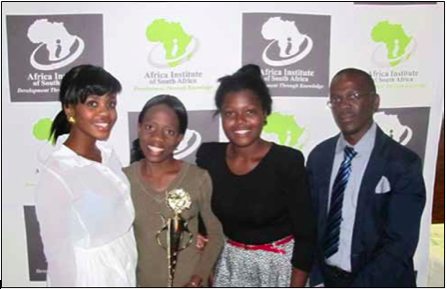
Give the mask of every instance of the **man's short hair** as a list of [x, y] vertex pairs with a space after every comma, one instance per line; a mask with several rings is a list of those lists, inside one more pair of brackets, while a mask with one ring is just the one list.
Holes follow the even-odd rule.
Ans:
[[343, 75], [352, 75], [360, 77], [364, 79], [369, 87], [370, 87], [370, 91], [376, 93], [376, 87], [373, 79], [370, 74], [362, 70], [355, 68], [345, 68], [336, 73], [332, 79], [331, 83], [338, 77], [342, 76]]

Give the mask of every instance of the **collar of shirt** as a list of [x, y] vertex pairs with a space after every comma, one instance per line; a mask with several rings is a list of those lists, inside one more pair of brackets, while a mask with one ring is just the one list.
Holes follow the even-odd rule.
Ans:
[[354, 148], [354, 149], [357, 153], [356, 157], [361, 157], [362, 155], [369, 154], [372, 150], [374, 146], [377, 127], [376, 123], [374, 121], [373, 123], [369, 129], [356, 145], [353, 146], [349, 144], [343, 136], [342, 133], [340, 136], [337, 143], [336, 150], [336, 154], [343, 153], [345, 146], [349, 146]]
[[[54, 147], [54, 151], [53, 156], [57, 156], [57, 157], [61, 162], [69, 167], [82, 167], [92, 165], [98, 163], [91, 160], [85, 158], [77, 154], [72, 150], [63, 144], [68, 139], [68, 134], [57, 137], [57, 141]], [[108, 146], [105, 142], [97, 141], [96, 144], [101, 152], [102, 164], [107, 164], [109, 161], [113, 152], [112, 148]]]

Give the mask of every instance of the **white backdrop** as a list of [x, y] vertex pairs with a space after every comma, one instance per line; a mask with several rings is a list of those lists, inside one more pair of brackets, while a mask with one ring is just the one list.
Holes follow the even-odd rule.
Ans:
[[[119, 118], [109, 141], [116, 149], [124, 165], [129, 163], [129, 137], [135, 130], [130, 112], [138, 112], [149, 98], [161, 93], [175, 94], [184, 102], [195, 122], [191, 141], [225, 140], [222, 130], [202, 118], [214, 109], [213, 99], [218, 77], [235, 72], [244, 63], [255, 62], [261, 66], [274, 95], [274, 115], [265, 131], [266, 138], [301, 149], [306, 156], [315, 145], [338, 132], [326, 103], [328, 81], [333, 74], [344, 67], [358, 67], [371, 73], [376, 81], [383, 111], [376, 120], [392, 136], [418, 153], [424, 160], [424, 174], [428, 195], [422, 222], [419, 246], [415, 257], [419, 287], [427, 284], [430, 224], [436, 160], [444, 103], [444, 3], [417, 5], [377, 5], [345, 3], [65, 3], [37, 3], [2, 3], [2, 121], [2, 223], [2, 278], [4, 286], [41, 286], [46, 283], [37, 281], [44, 273], [35, 260], [36, 236], [29, 229], [33, 226], [30, 220], [25, 221], [26, 208], [34, 205], [34, 187], [38, 179], [38, 158], [45, 146], [46, 127], [60, 109], [56, 91], [59, 78], [72, 66], [88, 62], [102, 65], [120, 80], [123, 86], [118, 105]], [[272, 78], [272, 71], [278, 73], [295, 72], [300, 77]], [[34, 29], [42, 22], [51, 23], [53, 28], [34, 33]], [[267, 22], [275, 17], [284, 29], [267, 27]], [[273, 30], [274, 37], [270, 38], [263, 33], [263, 28]], [[294, 33], [305, 38], [303, 42], [290, 36]], [[275, 60], [278, 66], [267, 65], [266, 59]], [[283, 51], [278, 45], [282, 40], [288, 42]], [[54, 34], [69, 36], [48, 40]], [[287, 35], [285, 27], [292, 27], [293, 33]], [[75, 39], [74, 44], [67, 44], [64, 39]], [[284, 65], [284, 59], [292, 59], [292, 64]], [[61, 22], [63, 29], [52, 29]], [[62, 56], [68, 46], [68, 56]], [[293, 49], [300, 50], [292, 56]]]

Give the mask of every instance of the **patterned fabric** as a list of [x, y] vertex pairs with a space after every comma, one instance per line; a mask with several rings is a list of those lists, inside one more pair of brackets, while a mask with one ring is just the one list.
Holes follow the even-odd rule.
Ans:
[[316, 238], [316, 220], [312, 211], [312, 205], [311, 196], [307, 180], [307, 176], [304, 166], [304, 157], [300, 151], [273, 143], [269, 151], [254, 169], [243, 175], [235, 175], [229, 168], [226, 161], [226, 151], [229, 143], [203, 143], [197, 152], [197, 164], [208, 171], [213, 181], [212, 208], [222, 225], [227, 238], [246, 244], [266, 244], [292, 234], [296, 240], [292, 260], [293, 266], [308, 272], [312, 269], [313, 257]]
[[285, 244], [274, 247], [284, 250], [285, 254], [260, 250], [248, 250], [226, 243], [223, 251], [217, 264], [214, 287], [290, 287], [291, 274], [292, 268], [291, 260], [292, 256], [294, 242], [293, 240]]
[[346, 146], [344, 150], [345, 156], [344, 160], [341, 165], [334, 182], [331, 198], [331, 203], [327, 221], [325, 236], [324, 251], [325, 259], [329, 258], [338, 251], [340, 240], [340, 226], [342, 219], [342, 208], [344, 193], [351, 171], [351, 162], [357, 153], [355, 152], [353, 148]]

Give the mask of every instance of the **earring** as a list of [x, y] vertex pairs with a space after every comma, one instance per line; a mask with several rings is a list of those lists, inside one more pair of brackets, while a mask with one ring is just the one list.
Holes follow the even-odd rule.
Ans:
[[70, 124], [74, 124], [76, 122], [74, 117], [70, 115], [70, 117], [69, 115], [67, 119]]

